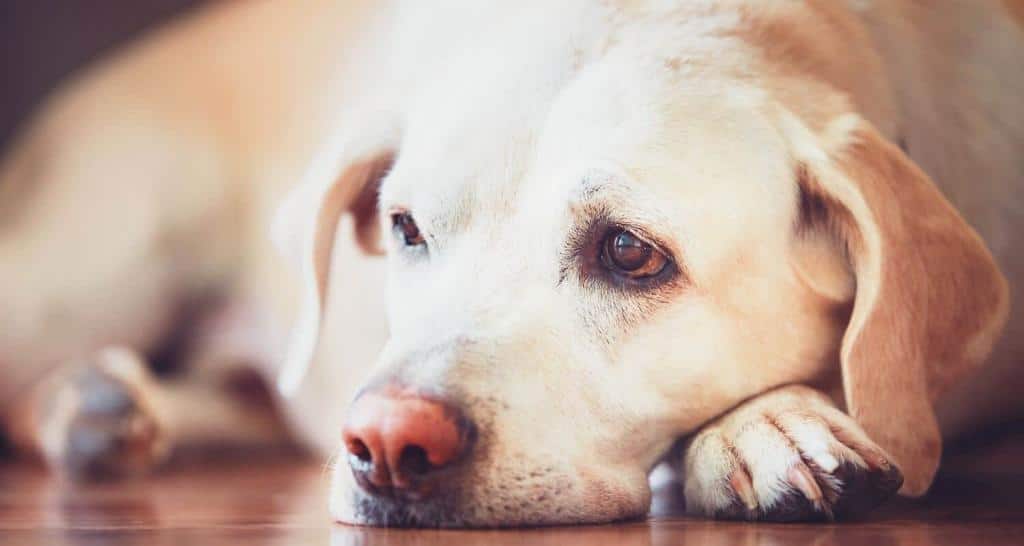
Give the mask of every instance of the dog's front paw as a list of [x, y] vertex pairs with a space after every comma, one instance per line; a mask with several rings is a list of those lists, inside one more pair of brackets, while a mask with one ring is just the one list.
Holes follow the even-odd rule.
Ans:
[[168, 450], [168, 443], [146, 394], [150, 391], [148, 371], [134, 353], [123, 349], [107, 349], [72, 369], [70, 374], [59, 379], [51, 392], [39, 426], [44, 453], [52, 465], [63, 470], [74, 479], [99, 479], [120, 477], [144, 472], [162, 460]]
[[861, 515], [891, 497], [902, 485], [902, 474], [851, 418], [833, 407], [820, 395], [808, 389], [792, 388], [765, 395], [737, 409], [699, 432], [685, 449], [685, 498], [688, 512], [709, 517], [766, 521], [795, 521], [828, 520]]

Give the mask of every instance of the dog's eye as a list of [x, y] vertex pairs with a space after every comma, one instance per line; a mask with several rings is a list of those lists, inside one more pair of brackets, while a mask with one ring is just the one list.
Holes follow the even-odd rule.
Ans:
[[657, 275], [663, 271], [669, 263], [669, 259], [661, 252], [629, 231], [622, 229], [615, 229], [606, 235], [602, 245], [602, 261], [606, 267], [618, 273], [634, 279], [641, 279]]
[[407, 246], [418, 246], [426, 242], [415, 221], [408, 212], [400, 212], [392, 215], [392, 219], [394, 228], [401, 236], [404, 242]]

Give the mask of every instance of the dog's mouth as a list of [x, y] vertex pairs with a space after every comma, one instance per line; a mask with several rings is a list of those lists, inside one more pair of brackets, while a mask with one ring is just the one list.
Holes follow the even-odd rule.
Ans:
[[[564, 450], [532, 448], [522, 442], [503, 441], [492, 433], [497, 427], [479, 405], [457, 404], [452, 399], [392, 388], [370, 391], [358, 398], [345, 425], [343, 453], [334, 469], [330, 511], [337, 522], [355, 525], [430, 528], [488, 528], [603, 523], [646, 515], [650, 493], [643, 465], [602, 463], [589, 457], [577, 460]], [[475, 407], [474, 420], [460, 407]]]
[[352, 523], [370, 526], [405, 528], [461, 528], [474, 526], [460, 517], [452, 495], [433, 496], [429, 499], [409, 499], [402, 495], [373, 495], [356, 491], [353, 498], [355, 519]]
[[379, 497], [356, 492], [354, 500], [354, 519], [340, 523], [373, 527], [410, 528], [461, 529], [469, 528], [478, 529], [516, 528], [565, 525], [595, 524], [635, 520], [644, 516], [647, 510], [640, 510], [611, 517], [581, 517], [578, 513], [570, 517], [563, 510], [553, 509], [545, 513], [530, 511], [518, 514], [512, 506], [480, 506], [478, 510], [467, 511], [460, 508], [454, 497], [434, 497], [427, 501], [410, 502], [397, 497]]
[[592, 479], [582, 482], [570, 476], [557, 473], [545, 474], [538, 469], [531, 480], [530, 471], [517, 471], [507, 475], [501, 486], [486, 477], [453, 480], [444, 487], [434, 488], [430, 495], [410, 495], [394, 490], [365, 489], [346, 476], [334, 485], [332, 513], [338, 523], [375, 527], [418, 528], [495, 528], [593, 524], [632, 520], [646, 516], [650, 503], [649, 488], [645, 487], [646, 481], [627, 488], [623, 483], [611, 483]]

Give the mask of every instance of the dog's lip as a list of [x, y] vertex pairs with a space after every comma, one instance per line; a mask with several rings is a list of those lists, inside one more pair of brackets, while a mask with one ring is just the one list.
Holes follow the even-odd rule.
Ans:
[[357, 509], [352, 517], [342, 518], [334, 517], [334, 523], [343, 526], [376, 528], [383, 527], [396, 528], [494, 530], [532, 528], [571, 527], [585, 525], [599, 525], [617, 522], [635, 522], [644, 520], [648, 512], [644, 510], [616, 515], [611, 517], [597, 516], [592, 519], [582, 519], [561, 516], [547, 517], [537, 514], [513, 514], [503, 517], [490, 514], [490, 518], [481, 520], [463, 513], [460, 508], [450, 503], [450, 499], [433, 498], [421, 503], [414, 503], [386, 497], [375, 497], [364, 493], [356, 497], [356, 504], [370, 503], [371, 508]]
[[431, 493], [431, 488], [413, 489], [402, 489], [391, 487], [381, 487], [370, 484], [363, 489], [369, 497], [385, 499], [402, 503], [419, 503], [428, 501]]
[[465, 523], [458, 518], [459, 510], [455, 509], [452, 502], [454, 498], [449, 495], [434, 495], [424, 499], [412, 499], [408, 494], [396, 491], [379, 491], [385, 494], [374, 494], [365, 490], [356, 491], [352, 499], [356, 508], [352, 518], [335, 519], [336, 523], [348, 525], [376, 527], [425, 528], [465, 527]]
[[[383, 498], [405, 502], [422, 502], [427, 500], [434, 491], [435, 487], [427, 480], [415, 480], [401, 488], [373, 483], [366, 473], [359, 472], [354, 466], [352, 472], [353, 477], [357, 484], [369, 497]], [[370, 465], [352, 456], [354, 463], [364, 466]]]
[[[601, 524], [616, 521], [632, 521], [645, 516], [650, 509], [650, 499], [639, 495], [626, 504], [608, 505], [599, 490], [585, 491], [572, 488], [568, 490], [554, 486], [559, 480], [546, 480], [532, 486], [510, 481], [499, 489], [479, 488], [482, 484], [493, 487], [493, 483], [461, 476], [459, 480], [441, 481], [434, 490], [424, 495], [416, 491], [402, 490], [386, 487], [363, 486], [357, 481], [332, 491], [334, 502], [345, 503], [345, 508], [337, 504], [332, 512], [335, 522], [343, 526], [370, 527], [472, 529], [490, 529]], [[523, 490], [508, 496], [514, 486], [530, 487], [529, 491]], [[581, 516], [578, 507], [592, 504], [594, 510], [586, 510]]]

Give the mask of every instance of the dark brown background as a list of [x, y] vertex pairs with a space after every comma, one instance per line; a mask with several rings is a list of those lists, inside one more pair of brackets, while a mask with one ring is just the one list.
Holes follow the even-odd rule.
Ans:
[[199, 4], [201, 0], [0, 0], [0, 150], [4, 149], [18, 126], [59, 82], [71, 72], [119, 44], [188, 7]]

